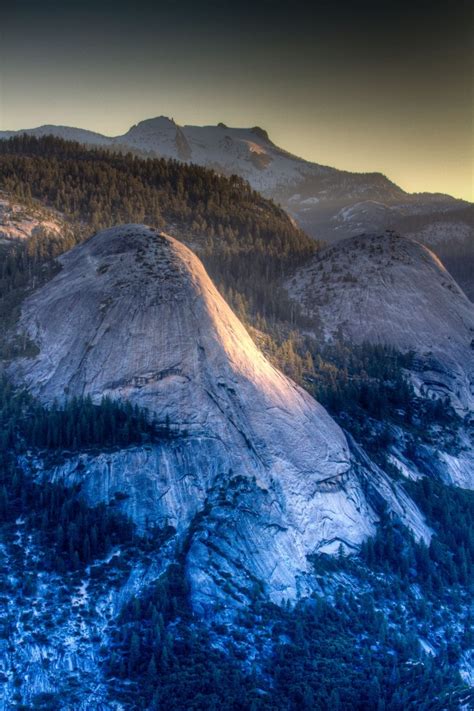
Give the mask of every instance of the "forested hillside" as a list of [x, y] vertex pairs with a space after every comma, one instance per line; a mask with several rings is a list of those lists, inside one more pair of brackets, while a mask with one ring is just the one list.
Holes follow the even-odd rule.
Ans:
[[[171, 160], [152, 159], [144, 160], [129, 154], [116, 154], [100, 149], [88, 149], [78, 143], [68, 142], [49, 136], [39, 138], [24, 135], [0, 142], [0, 188], [11, 193], [26, 203], [33, 198], [64, 213], [75, 224], [77, 241], [102, 228], [123, 223], [146, 223], [178, 235], [197, 249], [214, 280], [243, 291], [252, 301], [262, 303], [265, 311], [278, 309], [273, 288], [275, 281], [282, 273], [304, 260], [318, 248], [318, 244], [295, 226], [284, 211], [252, 189], [247, 182], [237, 176], [223, 177], [208, 169]], [[37, 256], [52, 256], [72, 245], [49, 245], [49, 254], [44, 255], [44, 246], [35, 250]]]
[[[5, 338], [6, 329], [15, 323], [20, 303], [29, 288], [38, 286], [56, 273], [55, 257], [89, 236], [92, 230], [118, 223], [144, 221], [176, 233], [198, 251], [212, 277], [254, 338], [276, 365], [309, 390], [336, 416], [349, 412], [351, 420], [345, 424], [360, 437], [367, 430], [363, 418], [369, 413], [378, 420], [390, 418], [401, 407], [413, 411], [413, 395], [404, 380], [401, 360], [394, 378], [391, 370], [398, 357], [395, 353], [373, 348], [357, 349], [341, 345], [331, 348], [324, 347], [321, 339], [311, 340], [301, 335], [301, 329], [310, 324], [313, 332], [319, 328], [314, 317], [309, 324], [280, 286], [283, 276], [308, 258], [320, 246], [294, 226], [284, 211], [259, 195], [241, 178], [220, 176], [207, 169], [170, 160], [148, 159], [90, 148], [50, 136], [39, 138], [24, 135], [0, 142], [0, 188], [11, 192], [26, 204], [37, 201], [61, 211], [70, 221], [72, 229], [63, 235], [37, 235], [26, 241], [0, 246], [4, 257], [0, 264], [0, 318], [4, 327], [0, 343], [0, 356], [4, 358], [34, 353], [35, 345], [18, 336]], [[421, 417], [426, 423], [440, 419], [431, 407], [433, 417]], [[385, 428], [375, 441], [375, 447], [386, 434]], [[393, 403], [386, 399], [389, 393], [394, 393]]]
[[24, 135], [0, 142], [0, 189], [7, 191], [27, 206], [41, 204], [57, 209], [70, 221], [71, 228], [62, 235], [36, 235], [27, 241], [0, 245], [0, 319], [3, 326], [0, 342], [0, 357], [7, 358], [34, 351], [32, 344], [15, 336], [4, 337], [18, 318], [19, 306], [27, 290], [47, 281], [57, 270], [54, 258], [102, 227], [129, 222], [144, 222], [167, 230], [183, 239], [199, 252], [211, 276], [224, 292], [238, 293], [244, 298], [253, 317], [259, 314], [271, 319], [293, 319], [295, 310], [280, 287], [281, 277], [314, 252], [320, 246], [294, 226], [284, 211], [258, 194], [241, 178], [220, 176], [210, 170], [173, 161], [154, 159], [145, 160], [130, 155], [114, 154], [103, 150], [87, 149], [82, 145], [47, 136], [39, 139]]

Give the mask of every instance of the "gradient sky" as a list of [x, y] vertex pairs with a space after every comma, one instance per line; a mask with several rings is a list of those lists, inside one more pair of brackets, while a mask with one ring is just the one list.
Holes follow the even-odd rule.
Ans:
[[138, 120], [164, 114], [183, 124], [209, 124], [221, 121], [232, 126], [263, 126], [274, 142], [294, 153], [317, 162], [355, 171], [380, 170], [408, 191], [439, 191], [474, 200], [473, 142], [473, 16], [467, 0], [422, 2], [401, 0], [346, 2], [286, 2], [279, 0], [219, 2], [213, 0], [137, 2], [94, 0], [47, 2], [23, 0], [2, 11], [0, 22], [0, 129], [19, 129], [47, 123], [73, 125], [112, 135], [122, 134]]

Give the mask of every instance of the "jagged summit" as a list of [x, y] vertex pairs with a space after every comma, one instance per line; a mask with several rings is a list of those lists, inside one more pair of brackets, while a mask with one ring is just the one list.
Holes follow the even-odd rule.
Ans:
[[274, 173], [274, 165], [269, 172], [270, 166], [276, 159], [282, 170], [289, 155], [279, 150], [270, 140], [266, 131], [258, 126], [250, 128], [231, 128], [222, 123], [201, 127], [189, 125], [179, 126], [174, 120], [164, 116], [145, 120], [132, 127], [125, 135], [112, 140], [115, 142], [145, 152], [211, 167], [228, 174], [237, 172], [252, 181], [252, 176], [260, 175], [262, 180], [261, 189], [271, 173], [271, 180], [279, 179]]
[[151, 153], [162, 157], [188, 161], [192, 158], [192, 151], [182, 130], [173, 119], [165, 116], [160, 116], [155, 118], [144, 120], [135, 125], [125, 134], [114, 139], [115, 143], [147, 153]]
[[61, 257], [62, 271], [24, 302], [20, 326], [39, 347], [39, 355], [13, 364], [11, 374], [47, 403], [89, 393], [96, 402], [105, 394], [147, 407], [159, 421], [170, 423], [175, 436], [169, 441], [112, 453], [79, 455], [60, 466], [51, 475], [80, 485], [90, 502], [107, 501], [126, 491], [120, 507], [140, 525], [146, 520], [176, 527], [178, 537], [190, 537], [187, 567], [195, 606], [216, 602], [231, 579], [237, 600], [259, 580], [273, 601], [292, 598], [309, 591], [307, 554], [319, 551], [336, 552], [340, 544], [351, 550], [373, 531], [378, 517], [366, 492], [375, 489], [399, 515], [419, 536], [430, 536], [418, 511], [402, 492], [390, 487], [382, 473], [352, 452], [342, 431], [318, 403], [271, 365], [259, 351], [244, 328], [216, 290], [197, 257], [181, 243], [148, 227], [128, 225], [103, 231]]
[[155, 127], [170, 125], [177, 126], [173, 118], [163, 115], [153, 117], [149, 119], [145, 119], [136, 124], [136, 127], [140, 127], [149, 125], [150, 126], [157, 126]]
[[122, 136], [117, 137], [117, 140], [122, 139], [125, 143], [129, 138], [132, 139], [139, 135], [143, 138], [152, 137], [155, 133], [159, 135], [165, 132], [170, 131], [174, 133], [176, 131], [177, 125], [172, 118], [163, 115], [152, 118], [143, 120], [134, 125]]
[[345, 240], [319, 253], [309, 265], [300, 270], [287, 285], [291, 297], [298, 301], [306, 312], [319, 318], [326, 337], [331, 339], [339, 332], [345, 338], [357, 343], [367, 342], [389, 344], [402, 351], [413, 351], [416, 355], [417, 370], [414, 374], [415, 382], [422, 394], [431, 397], [449, 397], [453, 405], [461, 412], [472, 410], [474, 403], [474, 311], [473, 306], [436, 256], [425, 246], [390, 232], [380, 235], [363, 235]]

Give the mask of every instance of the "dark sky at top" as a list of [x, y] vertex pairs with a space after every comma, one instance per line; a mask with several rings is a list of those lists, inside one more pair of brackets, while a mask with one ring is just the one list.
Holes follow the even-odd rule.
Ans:
[[444, 191], [473, 198], [473, 17], [468, 2], [309, 2], [272, 0], [234, 3], [209, 0], [146, 3], [100, 0], [33, 2], [26, 0], [3, 10], [0, 22], [0, 129], [13, 129], [48, 123], [75, 125], [117, 135], [141, 119], [162, 114], [174, 117], [178, 123], [226, 123], [230, 125], [263, 125], [276, 143], [311, 160], [353, 170], [381, 170], [407, 189]]

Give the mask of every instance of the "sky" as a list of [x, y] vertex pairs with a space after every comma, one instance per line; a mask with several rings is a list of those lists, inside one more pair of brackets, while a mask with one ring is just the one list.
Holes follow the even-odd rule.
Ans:
[[111, 0], [20, 1], [3, 10], [0, 25], [0, 130], [28, 128], [43, 124], [73, 125], [117, 136], [142, 119], [165, 114], [181, 124], [214, 124], [221, 121], [230, 126], [263, 126], [277, 145], [314, 162], [354, 171], [381, 171], [408, 191], [444, 192], [474, 201], [473, 58], [474, 38], [473, 15], [467, 1], [345, 0], [340, 2], [264, 0], [230, 2], [213, 0], [158, 0], [154, 2]]

